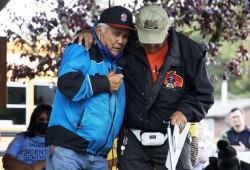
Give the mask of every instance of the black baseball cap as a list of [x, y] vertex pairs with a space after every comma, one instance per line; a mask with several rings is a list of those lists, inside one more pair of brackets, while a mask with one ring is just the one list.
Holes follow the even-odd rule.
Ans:
[[135, 30], [135, 26], [134, 28], [132, 13], [127, 9], [123, 7], [119, 6], [114, 6], [109, 8], [108, 8], [104, 10], [100, 16], [99, 23], [105, 23], [114, 27], [118, 28], [122, 28], [126, 29]]

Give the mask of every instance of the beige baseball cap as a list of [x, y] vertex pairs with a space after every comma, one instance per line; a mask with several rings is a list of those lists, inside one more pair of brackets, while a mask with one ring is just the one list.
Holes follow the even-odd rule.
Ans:
[[138, 34], [139, 41], [142, 43], [149, 44], [159, 44], [163, 42], [166, 37], [168, 33], [168, 29], [173, 25], [173, 19], [169, 18], [167, 13], [162, 7], [155, 5], [148, 5], [150, 6], [145, 6], [140, 9], [138, 14], [136, 16], [136, 26]]

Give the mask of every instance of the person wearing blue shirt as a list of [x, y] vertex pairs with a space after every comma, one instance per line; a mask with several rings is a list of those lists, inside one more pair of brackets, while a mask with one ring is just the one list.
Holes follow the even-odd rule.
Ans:
[[52, 107], [51, 105], [43, 104], [39, 104], [34, 110], [31, 116], [30, 123], [28, 127], [27, 131], [19, 133], [16, 136], [9, 145], [2, 160], [4, 169], [9, 170], [40, 170], [46, 168], [46, 162], [47, 148], [45, 145], [45, 133], [47, 129]]

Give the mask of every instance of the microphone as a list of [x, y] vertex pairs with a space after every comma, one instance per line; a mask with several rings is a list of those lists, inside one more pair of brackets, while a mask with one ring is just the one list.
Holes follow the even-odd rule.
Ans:
[[120, 58], [117, 62], [116, 67], [117, 65], [115, 74], [122, 74], [122, 71], [126, 64], [126, 61], [124, 59]]

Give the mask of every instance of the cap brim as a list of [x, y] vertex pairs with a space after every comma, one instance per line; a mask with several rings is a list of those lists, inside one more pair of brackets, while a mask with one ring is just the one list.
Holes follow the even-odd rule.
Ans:
[[164, 30], [159, 30], [155, 31], [151, 30], [152, 31], [146, 31], [142, 29], [138, 28], [137, 27], [138, 37], [140, 42], [146, 44], [159, 44], [163, 42], [165, 40], [166, 36], [166, 30], [162, 29]]
[[125, 29], [135, 30], [135, 27], [131, 27], [119, 24], [115, 24], [107, 23], [107, 24], [116, 28], [120, 28]]

